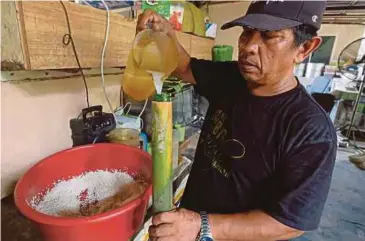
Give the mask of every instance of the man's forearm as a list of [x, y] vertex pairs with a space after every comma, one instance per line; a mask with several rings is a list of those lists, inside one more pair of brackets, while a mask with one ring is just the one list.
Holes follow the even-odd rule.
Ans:
[[173, 75], [180, 78], [185, 82], [187, 83], [196, 84], [190, 65], [190, 61], [191, 57], [181, 44], [180, 44], [178, 40], [175, 32], [171, 32], [169, 35], [175, 42], [177, 46], [178, 54], [179, 56], [178, 65], [176, 69], [173, 73]]
[[287, 226], [279, 222], [267, 214], [261, 211], [252, 211], [252, 212], [241, 214], [233, 214], [225, 215], [213, 214], [209, 215], [209, 220], [213, 236], [215, 240], [256, 241], [270, 241], [291, 239], [299, 236], [303, 234], [303, 231], [297, 230]]

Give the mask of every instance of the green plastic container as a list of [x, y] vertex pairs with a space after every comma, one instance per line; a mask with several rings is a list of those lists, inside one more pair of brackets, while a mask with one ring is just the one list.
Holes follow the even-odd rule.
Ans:
[[230, 45], [215, 45], [212, 49], [212, 57], [213, 61], [232, 61], [233, 55], [233, 47]]

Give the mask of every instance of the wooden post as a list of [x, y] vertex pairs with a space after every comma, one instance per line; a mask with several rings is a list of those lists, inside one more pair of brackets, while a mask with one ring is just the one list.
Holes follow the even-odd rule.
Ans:
[[17, 15], [16, 2], [14, 1], [0, 1], [1, 11], [1, 60], [1, 70], [21, 70], [26, 68], [24, 58], [21, 41]]

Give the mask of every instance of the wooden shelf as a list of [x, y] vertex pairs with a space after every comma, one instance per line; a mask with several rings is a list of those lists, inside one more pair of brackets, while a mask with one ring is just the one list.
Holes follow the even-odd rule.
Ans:
[[[17, 2], [1, 2], [2, 16], [6, 13], [6, 21], [2, 21], [2, 30], [12, 31], [10, 35], [2, 34], [2, 43], [6, 45], [2, 47], [3, 57], [2, 65], [6, 64], [8, 70], [20, 69], [29, 70], [56, 69], [63, 69], [78, 68], [72, 48], [71, 44], [67, 46], [63, 44], [63, 38], [68, 32], [66, 16], [61, 3], [57, 1], [42, 2], [30, 1], [19, 1]], [[100, 57], [104, 41], [104, 37], [106, 28], [106, 12], [98, 9], [65, 1], [64, 3], [69, 17], [71, 27], [72, 35], [80, 61], [82, 68], [100, 67]], [[115, 13], [111, 13], [110, 26], [110, 33], [105, 58], [105, 67], [121, 67], [126, 65], [128, 55], [135, 33], [136, 21], [129, 21], [122, 16]], [[178, 32], [177, 35], [180, 42], [192, 56], [200, 58], [211, 59], [211, 49], [214, 44], [214, 40], [199, 37], [184, 33]]]

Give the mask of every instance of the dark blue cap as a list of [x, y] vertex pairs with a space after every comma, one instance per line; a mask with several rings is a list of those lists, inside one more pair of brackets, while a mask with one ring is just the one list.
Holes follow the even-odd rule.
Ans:
[[324, 12], [326, 8], [326, 1], [296, 1], [274, 0], [266, 0], [264, 1], [253, 1], [248, 10], [245, 16], [239, 18], [223, 25], [220, 29], [227, 29], [236, 26], [244, 26], [265, 31], [273, 31], [298, 26], [303, 24], [306, 25], [311, 26], [318, 30], [320, 28]]

